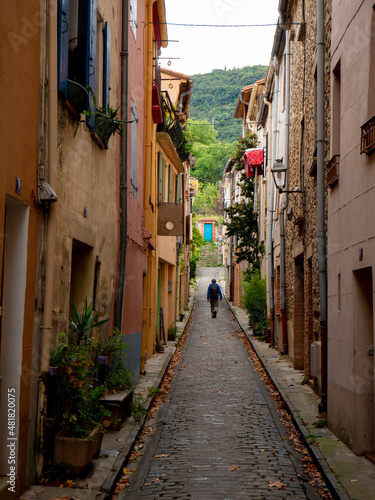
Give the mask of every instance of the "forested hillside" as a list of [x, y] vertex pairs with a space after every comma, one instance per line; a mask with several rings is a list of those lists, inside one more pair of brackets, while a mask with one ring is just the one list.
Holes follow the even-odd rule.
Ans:
[[234, 120], [232, 116], [237, 99], [241, 88], [251, 84], [258, 80], [266, 76], [267, 66], [258, 65], [256, 66], [250, 66], [239, 69], [225, 70], [215, 70], [210, 73], [204, 74], [193, 75], [192, 78], [194, 80], [193, 89], [190, 105], [191, 119], [196, 120], [205, 120], [214, 125], [215, 130], [217, 130], [219, 141], [225, 141], [232, 142], [240, 137], [242, 129], [241, 124], [241, 120]]

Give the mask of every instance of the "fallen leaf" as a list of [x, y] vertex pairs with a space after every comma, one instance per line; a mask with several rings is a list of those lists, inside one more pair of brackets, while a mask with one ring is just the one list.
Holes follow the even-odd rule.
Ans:
[[275, 481], [273, 482], [269, 481], [268, 485], [270, 488], [275, 487], [279, 489], [283, 490], [288, 486], [280, 481]]
[[236, 466], [232, 467], [226, 469], [229, 471], [240, 470], [240, 467], [239, 466]]
[[349, 481], [353, 482], [357, 482], [359, 480], [356, 479], [352, 479]]
[[125, 467], [123, 467], [123, 474], [131, 474], [135, 472], [136, 472], [137, 469], [136, 468], [131, 470], [130, 470]]
[[258, 451], [262, 452], [265, 452], [265, 449], [261, 449]]
[[121, 442], [125, 442], [125, 439], [120, 438], [116, 438], [116, 441]]
[[155, 455], [155, 458], [166, 458], [170, 456], [169, 454], [162, 454], [158, 455]]

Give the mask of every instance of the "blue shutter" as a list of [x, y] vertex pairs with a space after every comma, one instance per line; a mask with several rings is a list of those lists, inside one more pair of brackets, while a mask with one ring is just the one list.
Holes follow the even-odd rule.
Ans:
[[69, 12], [70, 0], [59, 0], [58, 7], [58, 81], [58, 90], [67, 97], [68, 62], [69, 36]]
[[104, 60], [103, 83], [103, 108], [109, 107], [110, 85], [110, 62], [111, 40], [111, 31], [109, 27], [107, 22], [105, 22], [104, 29]]
[[[97, 0], [88, 0], [87, 25], [87, 34], [86, 57], [85, 79], [86, 87], [90, 86], [95, 95], [96, 89], [96, 54], [97, 32]], [[93, 130], [95, 127], [95, 115], [87, 116], [87, 123]], [[94, 111], [95, 107], [90, 93], [89, 100], [89, 105], [91, 110]]]

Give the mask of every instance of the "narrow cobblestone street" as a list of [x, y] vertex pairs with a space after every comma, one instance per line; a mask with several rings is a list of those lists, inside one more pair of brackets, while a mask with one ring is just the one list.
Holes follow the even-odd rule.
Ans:
[[260, 499], [301, 498], [316, 499], [320, 496], [303, 476], [299, 454], [290, 447], [286, 430], [265, 385], [253, 369], [247, 352], [237, 334], [238, 327], [224, 299], [220, 305], [217, 319], [211, 318], [210, 308], [206, 298], [206, 291], [212, 277], [219, 278], [218, 268], [200, 268], [197, 288], [195, 311], [169, 399], [168, 403], [162, 405], [153, 422], [148, 422], [155, 430], [154, 436], [147, 438], [143, 450], [144, 454], [135, 462], [128, 465], [128, 470], [137, 469], [130, 476], [130, 486], [121, 492], [118, 498], [131, 500], [164, 498], [175, 499]]

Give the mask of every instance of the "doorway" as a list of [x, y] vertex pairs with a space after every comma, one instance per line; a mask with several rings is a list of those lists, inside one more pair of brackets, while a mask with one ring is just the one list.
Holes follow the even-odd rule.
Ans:
[[212, 241], [213, 235], [213, 227], [212, 223], [204, 223], [204, 240], [209, 242]]
[[[14, 436], [18, 437], [20, 380], [22, 363], [22, 354], [24, 319], [27, 266], [28, 230], [28, 223], [29, 211], [28, 206], [7, 196], [6, 199], [4, 235], [4, 253], [2, 274], [3, 278], [2, 297], [1, 335], [0, 352], [0, 377], [1, 400], [0, 407], [4, 409], [11, 403], [15, 410], [15, 419]], [[10, 449], [2, 445], [0, 452], [0, 475], [9, 474], [9, 467], [7, 463]], [[9, 435], [7, 416], [7, 412], [2, 410], [0, 420], [0, 441], [5, 444]], [[17, 447], [15, 447], [15, 459], [17, 464]], [[11, 401], [7, 399], [10, 394]]]
[[374, 356], [373, 352], [374, 346], [374, 340], [373, 327], [374, 323], [373, 310], [373, 285], [372, 268], [367, 268], [354, 272], [353, 300], [354, 362], [355, 420], [354, 425], [355, 431], [354, 450], [356, 454], [361, 454], [374, 451]]

